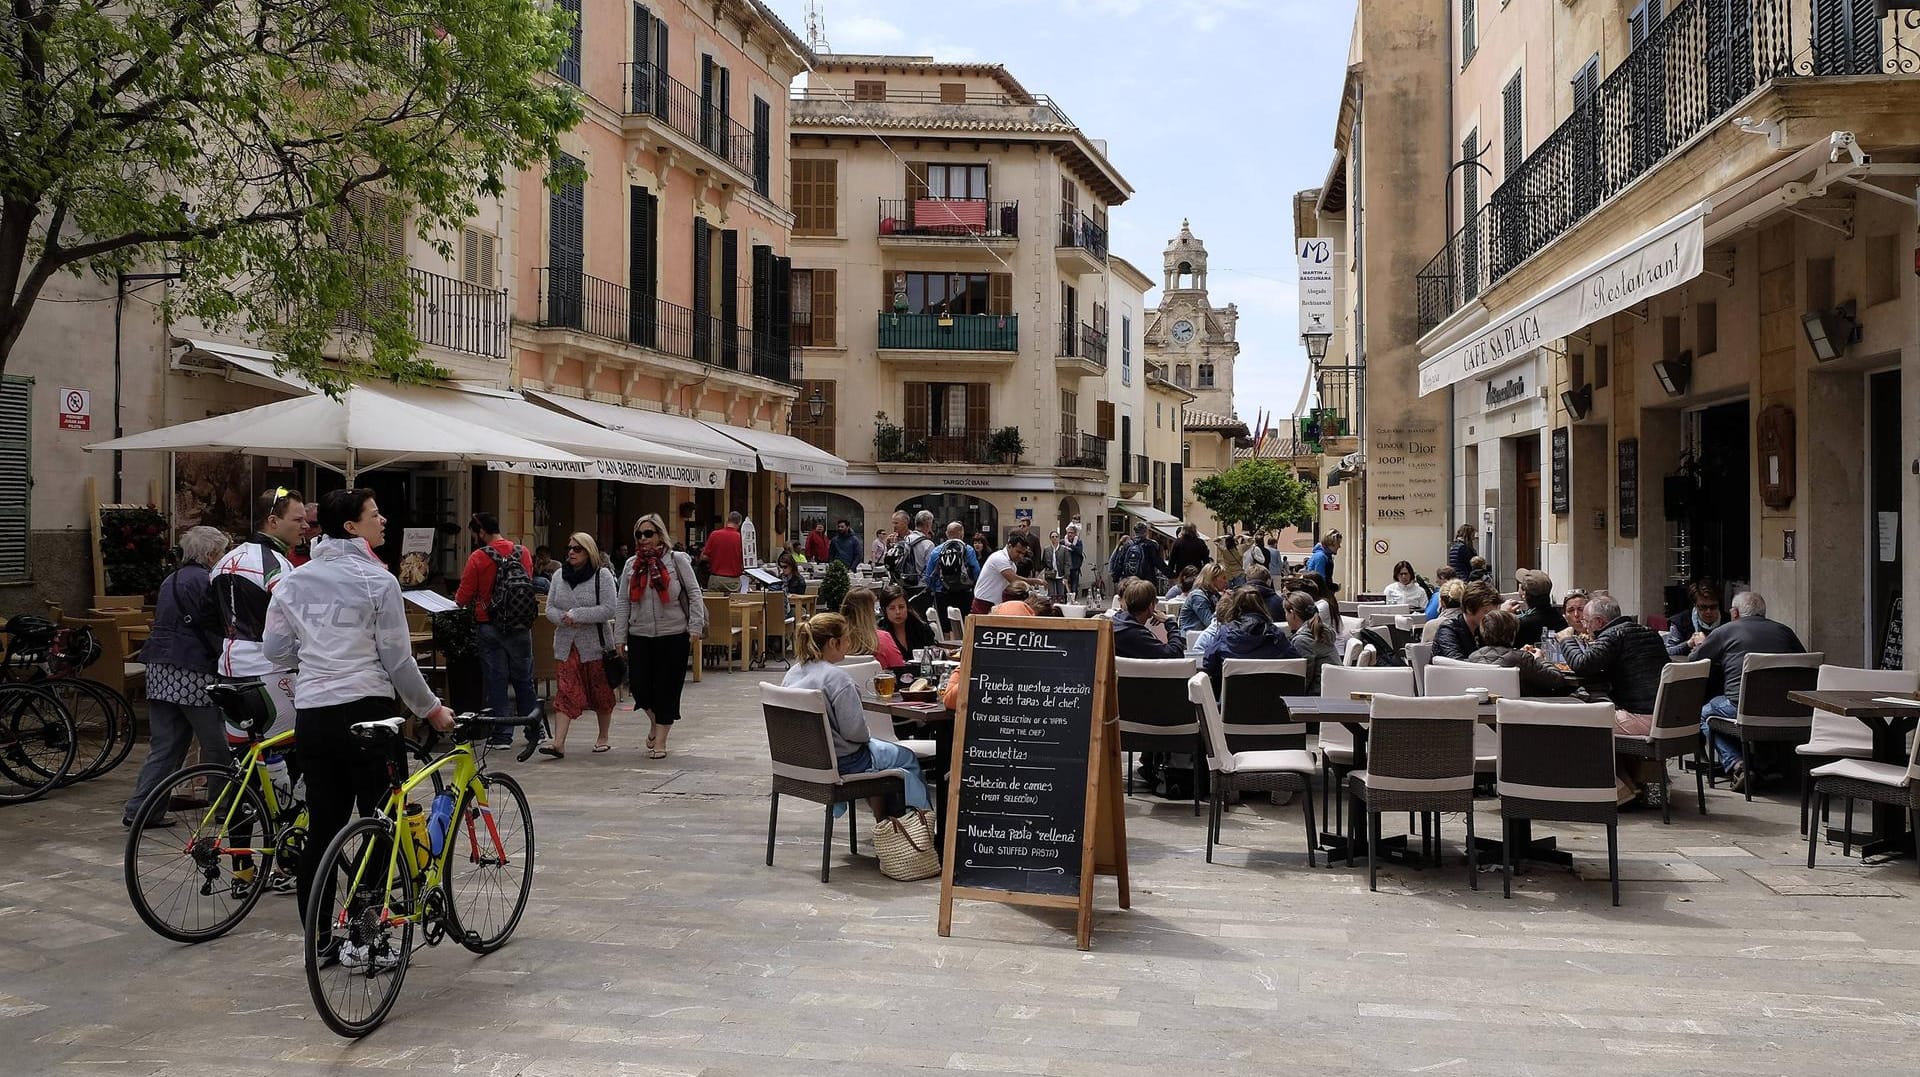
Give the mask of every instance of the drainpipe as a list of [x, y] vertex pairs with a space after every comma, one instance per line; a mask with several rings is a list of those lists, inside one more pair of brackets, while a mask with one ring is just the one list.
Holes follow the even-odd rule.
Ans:
[[[1365, 185], [1366, 155], [1362, 140], [1364, 129], [1364, 77], [1355, 86], [1355, 115], [1350, 140], [1353, 177], [1349, 186], [1353, 193], [1355, 278], [1360, 282], [1355, 306], [1354, 331], [1355, 427], [1363, 449], [1368, 445], [1365, 421], [1366, 303], [1368, 289], [1364, 251], [1366, 190]], [[1365, 590], [1368, 550], [1366, 505], [1366, 473], [1364, 467], [1356, 478], [1355, 500], [1359, 511], [1356, 557], [1348, 563], [1359, 566], [1354, 589], [1356, 595]]]

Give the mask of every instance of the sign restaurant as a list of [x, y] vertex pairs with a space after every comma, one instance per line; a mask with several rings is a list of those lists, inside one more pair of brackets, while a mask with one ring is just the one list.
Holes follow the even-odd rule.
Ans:
[[1523, 368], [1506, 375], [1492, 377], [1485, 381], [1483, 411], [1489, 413], [1530, 399], [1527, 371]]
[[579, 463], [545, 462], [510, 463], [494, 461], [488, 464], [489, 470], [553, 478], [616, 481], [639, 484], [688, 487], [698, 489], [718, 489], [724, 485], [726, 472], [718, 469], [607, 459], [596, 459]]
[[1507, 315], [1421, 364], [1419, 393], [1423, 396], [1471, 378], [1484, 375], [1526, 355], [1540, 345], [1565, 336], [1680, 285], [1703, 271], [1704, 219], [1711, 205], [1703, 201], [1632, 243], [1511, 310]]

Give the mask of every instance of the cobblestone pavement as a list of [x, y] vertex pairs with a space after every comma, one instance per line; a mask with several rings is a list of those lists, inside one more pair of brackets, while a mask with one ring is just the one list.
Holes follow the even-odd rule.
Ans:
[[[293, 898], [269, 895], [235, 936], [191, 948], [162, 941], [139, 924], [123, 892], [118, 813], [140, 755], [110, 776], [0, 814], [0, 1074], [304, 1075], [357, 1069], [434, 1074], [867, 1074], [937, 1068], [1033, 1074], [1354, 1072], [1911, 1073], [1920, 1027], [1919, 874], [1911, 861], [1869, 868], [1824, 851], [1820, 870], [1806, 872], [1792, 789], [1748, 804], [1724, 790], [1709, 793], [1711, 815], [1633, 813], [1622, 826], [1623, 908], [1607, 905], [1603, 830], [1543, 824], [1581, 857], [1575, 870], [1534, 868], [1503, 901], [1495, 869], [1473, 893], [1457, 854], [1443, 870], [1387, 869], [1372, 895], [1363, 871], [1305, 867], [1298, 809], [1243, 805], [1228, 816], [1217, 864], [1203, 863], [1203, 827], [1186, 806], [1134, 797], [1126, 806], [1135, 900], [1123, 914], [1103, 878], [1092, 953], [1074, 951], [1069, 914], [962, 903], [950, 940], [936, 937], [937, 881], [895, 884], [847, 853], [841, 828], [831, 884], [818, 881], [819, 815], [790, 800], [775, 867], [763, 865], [768, 784], [754, 675], [714, 673], [687, 691], [688, 714], [665, 761], [644, 758], [644, 719], [618, 715], [615, 752], [591, 756], [583, 736], [565, 761], [495, 762], [524, 779], [537, 815], [538, 873], [530, 910], [511, 945], [482, 959], [452, 945], [420, 950], [389, 1023], [357, 1044], [335, 1038], [314, 1016], [299, 963]], [[1489, 802], [1481, 801], [1480, 832], [1497, 829]], [[1454, 851], [1463, 827], [1451, 819], [1445, 831]]]

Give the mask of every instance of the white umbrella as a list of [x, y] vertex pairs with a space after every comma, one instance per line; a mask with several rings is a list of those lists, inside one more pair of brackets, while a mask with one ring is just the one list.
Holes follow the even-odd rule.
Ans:
[[336, 399], [314, 393], [241, 411], [88, 445], [87, 451], [243, 452], [255, 455], [296, 456], [344, 475], [350, 486], [360, 473], [402, 463], [431, 461], [584, 464], [589, 462], [570, 453], [430, 410], [364, 387], [354, 387]]

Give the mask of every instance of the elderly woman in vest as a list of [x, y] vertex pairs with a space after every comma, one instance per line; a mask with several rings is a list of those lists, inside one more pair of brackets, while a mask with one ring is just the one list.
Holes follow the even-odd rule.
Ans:
[[556, 661], [555, 727], [553, 743], [538, 750], [555, 759], [563, 758], [570, 724], [590, 707], [598, 721], [598, 736], [593, 748], [594, 753], [608, 752], [614, 691], [604, 671], [603, 659], [613, 648], [612, 622], [618, 585], [609, 569], [604, 566], [594, 538], [584, 532], [571, 534], [563, 563], [551, 576], [546, 617], [555, 624], [554, 645]]
[[629, 659], [629, 682], [636, 709], [647, 712], [652, 723], [647, 742], [649, 758], [665, 758], [668, 733], [680, 716], [680, 701], [693, 640], [703, 637], [707, 627], [705, 602], [689, 556], [673, 548], [669, 531], [660, 515], [648, 514], [636, 521], [634, 532], [635, 553], [624, 567], [614, 594], [614, 632]]
[[[198, 525], [181, 536], [181, 566], [160, 584], [151, 637], [141, 651], [147, 666], [147, 694], [151, 744], [132, 793], [123, 808], [122, 826], [129, 826], [147, 796], [169, 776], [180, 769], [191, 743], [200, 744], [202, 762], [226, 763], [230, 756], [222, 716], [204, 690], [214, 679], [215, 641], [224, 629], [218, 620], [201, 612], [209, 588], [210, 568], [225, 553], [229, 544], [226, 535], [214, 527]], [[160, 812], [151, 817], [150, 826], [173, 826], [171, 818]]]

